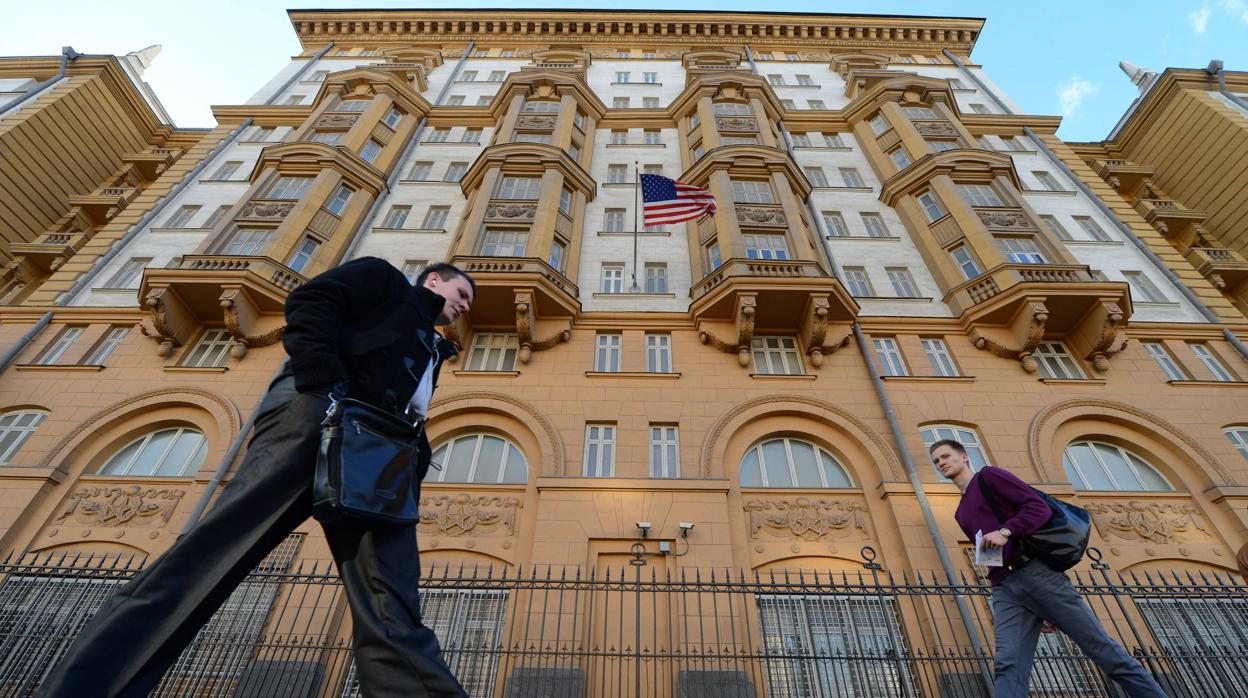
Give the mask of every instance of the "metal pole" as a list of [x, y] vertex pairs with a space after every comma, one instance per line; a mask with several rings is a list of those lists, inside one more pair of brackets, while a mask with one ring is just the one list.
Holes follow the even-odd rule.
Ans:
[[58, 70], [52, 77], [30, 89], [20, 97], [6, 105], [0, 112], [0, 117], [13, 112], [23, 103], [35, 97], [65, 77], [68, 62], [77, 58], [81, 55], [70, 46], [63, 46], [61, 52]]
[[34, 338], [40, 332], [49, 324], [53, 317], [53, 311], [48, 311], [26, 332], [11, 346], [0, 357], [0, 372], [4, 371], [20, 352], [24, 350]]
[[633, 237], [633, 248], [632, 285], [631, 292], [636, 293], [640, 292], [637, 276], [638, 260], [638, 218], [639, 210], [638, 201], [640, 186], [639, 162], [635, 160], [634, 165], [635, 178], [634, 189], [634, 214]]

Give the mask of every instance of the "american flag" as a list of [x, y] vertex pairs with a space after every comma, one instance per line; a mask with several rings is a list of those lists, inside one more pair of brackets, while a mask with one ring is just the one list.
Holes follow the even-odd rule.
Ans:
[[716, 212], [716, 204], [713, 196], [707, 189], [694, 186], [659, 175], [649, 174], [640, 174], [643, 200], [643, 220], [646, 227], [682, 222], [695, 219]]

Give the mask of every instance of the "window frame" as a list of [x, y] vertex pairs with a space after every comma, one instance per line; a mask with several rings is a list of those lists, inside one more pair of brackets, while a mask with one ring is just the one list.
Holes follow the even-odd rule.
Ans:
[[[10, 466], [12, 458], [38, 429], [50, 412], [43, 410], [20, 409], [7, 411], [0, 415], [0, 446], [0, 466]], [[23, 417], [31, 417], [28, 423], [19, 425]], [[16, 434], [12, 439], [8, 441], [9, 434]], [[3, 446], [7, 439], [9, 444]]]
[[515, 370], [515, 365], [519, 352], [518, 335], [514, 333], [478, 332], [473, 335], [464, 370], [484, 372], [510, 372]]
[[591, 478], [614, 477], [615, 466], [616, 434], [616, 424], [608, 422], [587, 422], [585, 433], [585, 445], [583, 451], [583, 464], [582, 477]]
[[881, 367], [881, 375], [889, 377], [906, 376], [910, 374], [899, 345], [895, 337], [872, 337], [872, 346], [878, 362]]
[[[171, 426], [154, 429], [130, 441], [114, 451], [95, 471], [96, 475], [115, 477], [188, 477], [201, 470], [206, 459], [208, 442], [205, 434], [193, 426]], [[175, 474], [157, 474], [177, 443], [184, 434], [197, 434], [200, 438], [199, 445], [189, 453], [180, 470]], [[151, 472], [136, 474], [132, 469], [144, 451], [156, 436], [171, 431], [175, 433], [156, 461]], [[125, 462], [124, 468], [112, 471], [106, 471], [108, 466], [135, 444], [140, 444]], [[192, 466], [198, 459], [198, 466], [192, 471]]]
[[[742, 488], [765, 489], [853, 489], [858, 487], [848, 469], [829, 450], [810, 440], [787, 436], [760, 439], [744, 452], [739, 465], [737, 482]], [[789, 473], [790, 485], [773, 485], [769, 483], [768, 470], [763, 447], [776, 442], [783, 442], [786, 463]], [[820, 484], [802, 483], [798, 476], [797, 465], [792, 445], [795, 442], [811, 447], [815, 457], [815, 467], [820, 477]], [[752, 455], [758, 470], [758, 485], [746, 485], [744, 475], [746, 463]], [[824, 455], [844, 477], [845, 484], [830, 484], [823, 457]]]
[[961, 376], [960, 372], [944, 339], [937, 337], [920, 337], [920, 344], [936, 376], [949, 377]]
[[[751, 354], [755, 375], [806, 375], [804, 363], [801, 357], [795, 337], [784, 335], [755, 335], [751, 342]], [[773, 371], [773, 362], [778, 362], [783, 371]]]
[[[230, 355], [230, 350], [235, 342], [234, 337], [225, 328], [205, 328], [194, 344], [190, 346], [179, 365], [183, 367], [198, 368], [221, 368], [227, 365]], [[213, 358], [211, 364], [206, 360]]]
[[[601, 267], [600, 274], [600, 293], [609, 294], [622, 294], [624, 291], [624, 277], [625, 265], [621, 263], [609, 262], [604, 262]], [[610, 290], [618, 285], [618, 290]]]
[[[932, 444], [939, 440], [952, 439], [962, 444], [967, 450], [972, 472], [978, 472], [984, 467], [991, 466], [992, 462], [987, 453], [984, 442], [976, 428], [961, 425], [945, 423], [937, 423], [920, 426], [920, 437], [923, 442], [925, 450], [930, 448]], [[932, 462], [929, 456], [928, 463]]]
[[[1127, 449], [1114, 443], [1088, 438], [1082, 438], [1071, 441], [1062, 449], [1062, 459], [1063, 471], [1077, 491], [1151, 492], [1172, 492], [1178, 490], [1161, 471], [1138, 455]], [[1090, 481], [1084, 471], [1084, 464], [1069, 454], [1070, 449], [1075, 446], [1085, 446], [1101, 469], [1103, 477], [1113, 486], [1110, 490], [1096, 489], [1090, 486]], [[1140, 486], [1134, 488], [1124, 487], [1113, 469], [1105, 461], [1098, 447], [1112, 448], [1127, 465]], [[1150, 488], [1138, 471], [1141, 465], [1156, 475], [1166, 485], [1165, 489]], [[1073, 473], [1078, 478], [1072, 477], [1071, 465], [1075, 468]]]
[[650, 424], [649, 429], [649, 473], [651, 478], [660, 479], [680, 479], [680, 458], [678, 425], [665, 424]]
[[[522, 450], [509, 439], [500, 434], [488, 432], [474, 432], [467, 434], [462, 434], [440, 444], [432, 450], [435, 455], [445, 447], [445, 452], [438, 463], [441, 468], [429, 468], [423, 482], [442, 483], [497, 485], [522, 485], [528, 482], [528, 466]], [[501, 441], [503, 446], [500, 452], [497, 479], [490, 481], [479, 480], [475, 477], [480, 464], [483, 447], [487, 438]], [[451, 471], [450, 461], [457, 445], [470, 439], [474, 440], [471, 446], [473, 450], [466, 479], [445, 479]], [[518, 455], [520, 464], [523, 468], [523, 478], [517, 481], [504, 479], [507, 473], [510, 456], [513, 452]]]
[[1141, 341], [1140, 343], [1147, 353], [1161, 369], [1166, 376], [1168, 380], [1177, 381], [1189, 380], [1187, 375], [1177, 360], [1170, 353], [1167, 347], [1161, 341]]
[[594, 365], [593, 372], [604, 373], [618, 373], [622, 371], [622, 358], [623, 334], [618, 332], [598, 332], [595, 336]]
[[[1038, 343], [1031, 353], [1031, 357], [1036, 361], [1042, 379], [1053, 380], [1075, 380], [1086, 379], [1086, 374], [1077, 360], [1062, 341], [1044, 341]], [[1074, 375], [1069, 375], [1068, 368], [1073, 368]], [[1061, 371], [1053, 371], [1054, 367]]]

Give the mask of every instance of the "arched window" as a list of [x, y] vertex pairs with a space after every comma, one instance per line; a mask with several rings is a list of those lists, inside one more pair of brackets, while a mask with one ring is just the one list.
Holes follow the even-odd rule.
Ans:
[[432, 462], [435, 466], [441, 466], [441, 471], [431, 467], [425, 477], [425, 482], [445, 482], [491, 484], [525, 483], [527, 479], [527, 464], [518, 447], [503, 438], [487, 434], [468, 434], [441, 445], [433, 451]]
[[175, 477], [198, 472], [206, 457], [206, 439], [202, 433], [190, 427], [172, 427], [150, 432], [129, 443], [106, 461], [97, 473], [104, 475], [155, 476]]
[[1085, 490], [1161, 491], [1170, 491], [1175, 489], [1157, 470], [1137, 456], [1122, 448], [1108, 443], [1093, 441], [1077, 441], [1068, 445], [1063, 454], [1063, 465], [1066, 473], [1076, 489]]
[[[1248, 459], [1248, 425], [1236, 425], [1224, 428], [1224, 433], [1244, 458]], [[3, 462], [3, 454], [0, 452], [0, 462]]]
[[983, 449], [981, 440], [976, 431], [969, 428], [952, 425], [931, 425], [922, 429], [920, 434], [926, 448], [930, 448], [935, 441], [950, 439], [958, 441], [966, 448], [973, 472], [977, 472], [990, 464]]
[[0, 415], [0, 465], [7, 465], [12, 457], [35, 431], [48, 414], [45, 412], [30, 410], [19, 410]]
[[846, 471], [828, 452], [808, 442], [789, 438], [780, 438], [762, 442], [751, 448], [741, 461], [740, 478], [742, 487], [811, 488], [846, 488], [854, 486]]

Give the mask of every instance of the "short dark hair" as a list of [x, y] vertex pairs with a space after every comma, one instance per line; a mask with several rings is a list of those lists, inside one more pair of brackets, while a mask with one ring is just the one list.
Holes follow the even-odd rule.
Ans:
[[460, 277], [467, 279], [474, 294], [476, 293], [476, 286], [475, 282], [470, 275], [452, 264], [446, 263], [433, 263], [423, 268], [418, 276], [414, 285], [419, 286], [423, 286], [428, 276], [435, 273], [445, 279]]
[[952, 439], [943, 439], [935, 442], [929, 447], [929, 454], [934, 452], [938, 448], [942, 446], [948, 446], [957, 452], [965, 455], [967, 451], [964, 445], [959, 441]]

